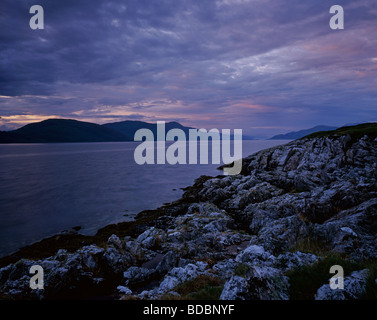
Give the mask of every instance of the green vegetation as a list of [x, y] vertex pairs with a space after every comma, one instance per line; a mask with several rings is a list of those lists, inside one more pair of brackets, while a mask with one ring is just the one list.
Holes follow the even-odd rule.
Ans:
[[331, 255], [329, 245], [324, 242], [318, 239], [315, 239], [311, 237], [308, 237], [296, 242], [294, 246], [288, 251], [293, 252], [299, 251], [305, 253], [311, 253], [320, 256], [325, 256], [329, 254]]
[[376, 284], [377, 276], [377, 262], [373, 260], [373, 262], [365, 264], [365, 268], [369, 269], [370, 271], [366, 287], [366, 293], [364, 299], [367, 300], [377, 300], [377, 282]]
[[187, 281], [179, 285], [173, 290], [181, 296], [167, 295], [163, 296], [162, 300], [218, 300], [220, 296], [223, 289], [223, 285], [220, 279], [206, 275], [200, 275], [193, 280]]
[[329, 256], [325, 256], [319, 261], [313, 265], [309, 265], [287, 272], [287, 275], [290, 279], [290, 296], [292, 300], [312, 300], [318, 289], [324, 284], [328, 283], [332, 275], [328, 272], [333, 265], [339, 265], [343, 267], [345, 276], [349, 275], [351, 272], [364, 269], [366, 267], [360, 264], [345, 259], [339, 255], [335, 254], [330, 254]]
[[244, 277], [248, 274], [250, 270], [250, 266], [246, 264], [239, 264], [235, 269], [234, 274], [238, 276]]
[[377, 123], [364, 123], [366, 124], [362, 124], [354, 126], [348, 126], [339, 128], [335, 130], [329, 131], [322, 131], [311, 134], [304, 137], [301, 139], [312, 138], [328, 137], [335, 136], [341, 136], [349, 134], [351, 137], [352, 141], [354, 141], [366, 135], [373, 139], [377, 137]]

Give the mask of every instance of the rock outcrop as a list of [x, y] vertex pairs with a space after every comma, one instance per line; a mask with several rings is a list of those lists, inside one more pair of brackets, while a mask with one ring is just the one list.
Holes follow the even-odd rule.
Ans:
[[[186, 286], [198, 279], [217, 279], [221, 289], [217, 294], [219, 299], [290, 299], [292, 274], [298, 270], [322, 263], [325, 255], [333, 254], [350, 263], [364, 265], [377, 259], [377, 139], [366, 136], [353, 141], [348, 135], [337, 137], [326, 137], [294, 141], [288, 144], [261, 151], [244, 159], [242, 174], [235, 176], [201, 177], [192, 188], [187, 188], [182, 198], [188, 206], [179, 207], [175, 213], [161, 215], [141, 229], [137, 235], [120, 238], [114, 234], [102, 245], [90, 245], [73, 252], [62, 250], [49, 258], [32, 260], [23, 259], [0, 269], [0, 292], [3, 297], [14, 299], [45, 299], [59, 297], [79, 296], [92, 290], [100, 295], [106, 294], [116, 299], [147, 299], [182, 298], [182, 286]], [[328, 282], [331, 273], [313, 293], [312, 299], [362, 299], [365, 293], [371, 269], [358, 269], [345, 276], [345, 292], [336, 292], [330, 289]], [[45, 280], [45, 290], [31, 290], [29, 286], [29, 267], [36, 264], [44, 268]], [[201, 290], [193, 286], [193, 290]]]

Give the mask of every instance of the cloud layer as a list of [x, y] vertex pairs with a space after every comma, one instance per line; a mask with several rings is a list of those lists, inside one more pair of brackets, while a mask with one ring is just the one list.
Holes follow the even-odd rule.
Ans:
[[263, 136], [320, 124], [339, 125], [347, 123], [377, 120], [377, 4], [375, 0], [337, 1], [345, 9], [345, 30], [333, 31], [329, 26], [331, 1], [273, 0], [153, 0], [103, 1], [95, 0], [37, 1], [45, 10], [45, 30], [30, 30], [29, 25], [29, 9], [36, 1], [4, 0], [0, 6], [0, 124], [5, 128], [51, 117], [72, 118], [100, 123], [130, 119], [150, 120], [176, 120], [193, 127], [243, 128], [246, 133]]

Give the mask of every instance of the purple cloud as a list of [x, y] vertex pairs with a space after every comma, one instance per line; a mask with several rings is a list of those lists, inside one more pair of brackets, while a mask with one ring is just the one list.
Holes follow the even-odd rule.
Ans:
[[0, 125], [15, 123], [19, 125], [50, 116], [73, 118], [101, 123], [129, 119], [152, 121], [161, 120], [176, 120], [193, 127], [243, 128], [246, 134], [268, 135], [321, 124], [333, 125], [376, 120], [377, 82], [377, 48], [376, 35], [377, 5], [375, 0], [337, 1], [345, 9], [345, 30], [333, 31], [329, 27], [331, 1], [323, 0], [311, 2], [297, 0], [279, 1], [246, 0], [186, 1], [165, 0], [111, 1], [87, 0], [56, 2], [40, 0], [45, 12], [45, 30], [33, 30], [29, 29], [29, 8], [35, 2], [4, 0], [0, 16]]

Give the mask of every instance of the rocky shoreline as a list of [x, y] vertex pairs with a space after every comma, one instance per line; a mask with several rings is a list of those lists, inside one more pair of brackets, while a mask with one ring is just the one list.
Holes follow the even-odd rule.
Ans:
[[[0, 297], [4, 299], [149, 299], [223, 299], [227, 300], [240, 299], [282, 300], [295, 299], [341, 300], [348, 299], [377, 299], [377, 137], [370, 135], [356, 137], [345, 135], [306, 138], [258, 152], [244, 159], [241, 175], [212, 177], [204, 176], [198, 178], [193, 186], [186, 188], [182, 198], [175, 202], [155, 210], [140, 213], [134, 222], [127, 222], [105, 227], [94, 236], [84, 236], [74, 232], [55, 236], [28, 247], [0, 260]], [[29, 268], [36, 263], [44, 268], [45, 290], [30, 290]], [[331, 265], [341, 265], [345, 270], [344, 290], [331, 290], [329, 285]]]

